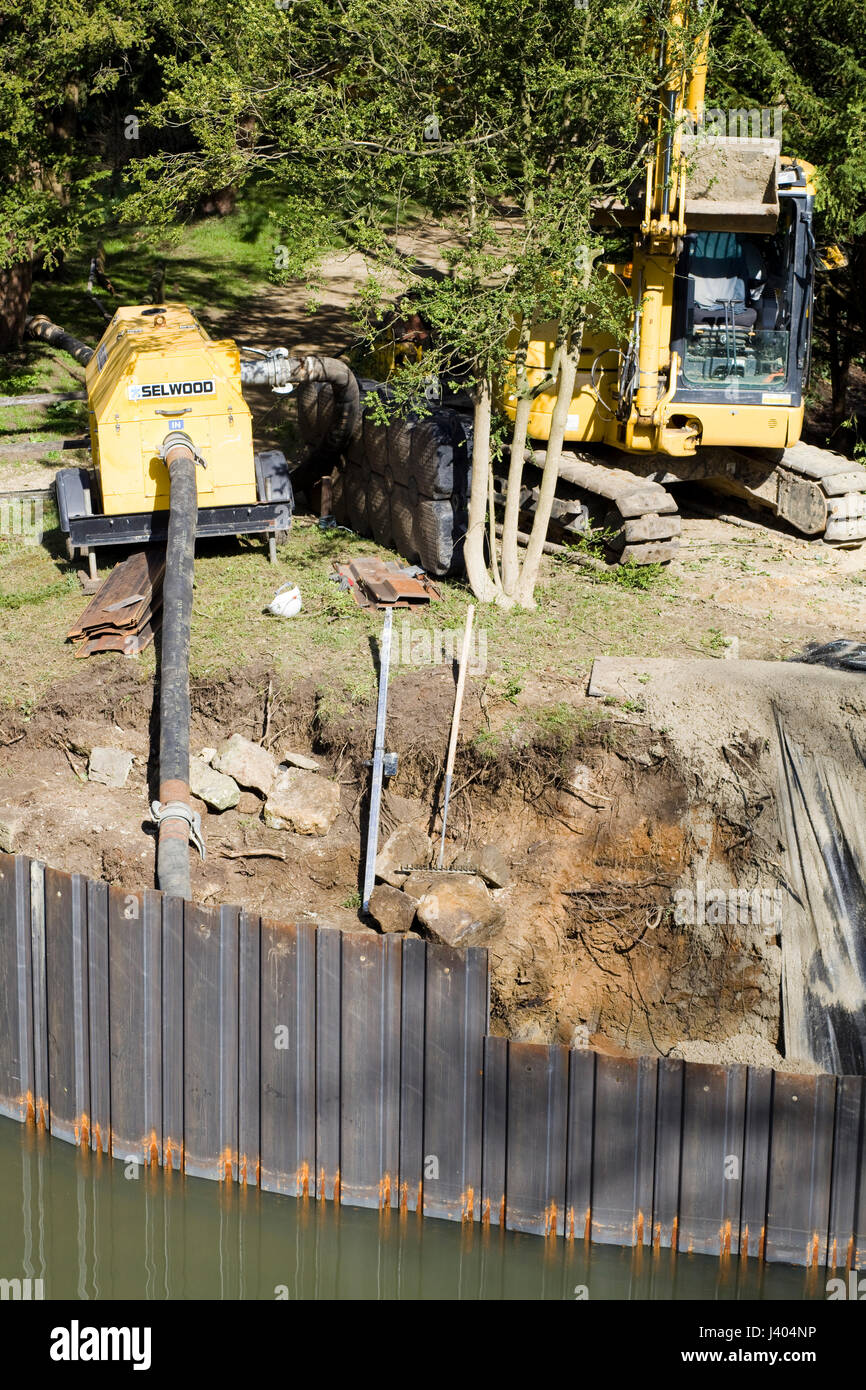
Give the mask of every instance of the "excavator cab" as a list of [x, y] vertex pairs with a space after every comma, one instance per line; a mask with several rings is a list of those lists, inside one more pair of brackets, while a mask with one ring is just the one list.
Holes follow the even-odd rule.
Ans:
[[737, 398], [757, 404], [801, 405], [808, 372], [813, 265], [810, 197], [806, 192], [806, 174], [795, 166], [780, 177], [780, 213], [776, 231], [768, 235], [722, 229], [706, 229], [687, 233], [676, 267], [672, 346], [682, 366], [674, 401], [692, 404]]

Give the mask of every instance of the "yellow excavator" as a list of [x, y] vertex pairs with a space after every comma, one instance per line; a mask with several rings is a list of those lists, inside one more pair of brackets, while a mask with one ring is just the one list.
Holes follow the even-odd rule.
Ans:
[[[600, 228], [634, 228], [630, 260], [601, 266], [631, 299], [631, 330], [626, 343], [587, 331], [565, 439], [602, 448], [566, 461], [560, 474], [584, 489], [610, 499], [624, 559], [645, 563], [671, 558], [680, 523], [667, 484], [698, 480], [766, 506], [804, 533], [848, 544], [866, 539], [866, 471], [851, 461], [800, 442], [810, 362], [816, 246], [812, 228], [815, 170], [803, 161], [781, 156], [777, 111], [705, 112], [708, 30], [695, 41], [686, 37], [687, 2], [676, 0], [665, 39], [658, 46], [662, 96], [646, 176], [633, 199], [599, 205], [594, 218]], [[557, 325], [534, 325], [527, 355], [530, 385], [550, 374]], [[534, 441], [547, 439], [555, 396], [542, 390], [535, 401], [528, 431]], [[505, 409], [514, 416], [513, 396]]]
[[[696, 481], [768, 509], [802, 533], [841, 545], [866, 540], [866, 470], [848, 459], [801, 442], [813, 323], [813, 279], [819, 260], [812, 228], [816, 171], [802, 160], [781, 155], [779, 112], [705, 110], [708, 32], [689, 32], [690, 0], [673, 0], [664, 37], [656, 46], [661, 97], [645, 171], [629, 198], [598, 205], [593, 218], [602, 238], [631, 241], [630, 252], [596, 267], [628, 301], [629, 332], [621, 341], [587, 326], [565, 438], [572, 445], [561, 462], [554, 522], [569, 531], [584, 529], [591, 516], [602, 516], [614, 555], [639, 565], [670, 560], [676, 552], [681, 523], [670, 485]], [[364, 405], [369, 393], [387, 395], [387, 384], [365, 379], [358, 371], [352, 404], [336, 381], [306, 381], [298, 387], [299, 428], [308, 444], [340, 455], [342, 503], [349, 524], [438, 574], [459, 571], [471, 464], [471, 418], [464, 401], [443, 399], [429, 419], [383, 424]], [[558, 325], [551, 321], [532, 325], [526, 361], [529, 387], [535, 392], [528, 434], [541, 463], [556, 393], [550, 382]], [[423, 325], [395, 317], [391, 332], [412, 344], [423, 339]], [[506, 381], [502, 405], [513, 420], [517, 400]], [[537, 489], [528, 486], [520, 504], [531, 512]]]

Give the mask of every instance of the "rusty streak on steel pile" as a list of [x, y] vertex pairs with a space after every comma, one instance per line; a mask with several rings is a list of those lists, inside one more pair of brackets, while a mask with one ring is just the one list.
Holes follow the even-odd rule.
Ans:
[[18, 857], [0, 854], [0, 1113], [45, 1127], [55, 1136], [117, 1157], [298, 1196], [500, 1226], [543, 1235], [843, 1269], [866, 1265], [866, 1161], [861, 1138], [866, 1117], [866, 1078], [851, 1076], [798, 1076], [740, 1065], [722, 1067], [654, 1057], [614, 1057], [562, 1047], [518, 1043], [490, 1035], [487, 951], [275, 923], [230, 907], [208, 909], [150, 892], [134, 895]]

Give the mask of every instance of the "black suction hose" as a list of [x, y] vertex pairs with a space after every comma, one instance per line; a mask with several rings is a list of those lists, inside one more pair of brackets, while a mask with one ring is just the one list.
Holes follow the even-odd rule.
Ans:
[[[159, 887], [166, 894], [185, 899], [191, 896], [189, 845], [192, 817], [189, 783], [190, 704], [189, 689], [189, 661], [194, 569], [194, 551], [197, 520], [196, 454], [192, 440], [181, 432], [172, 432], [164, 441], [163, 452], [170, 476], [170, 507], [163, 592], [163, 613], [160, 676], [160, 712], [159, 797], [162, 809], [159, 825], [157, 872]], [[177, 809], [178, 815], [165, 814], [165, 808]], [[188, 817], [179, 813], [185, 807]]]

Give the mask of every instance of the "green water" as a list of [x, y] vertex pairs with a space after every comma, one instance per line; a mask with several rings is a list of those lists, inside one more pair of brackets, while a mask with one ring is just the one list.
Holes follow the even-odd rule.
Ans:
[[237, 1186], [184, 1178], [160, 1169], [140, 1170], [137, 1179], [124, 1164], [83, 1151], [9, 1120], [0, 1119], [0, 1279], [43, 1279], [44, 1298], [101, 1299], [475, 1299], [717, 1299], [758, 1298], [788, 1300], [824, 1297], [824, 1278], [799, 1269], [701, 1257], [583, 1245], [450, 1223], [300, 1201]]

